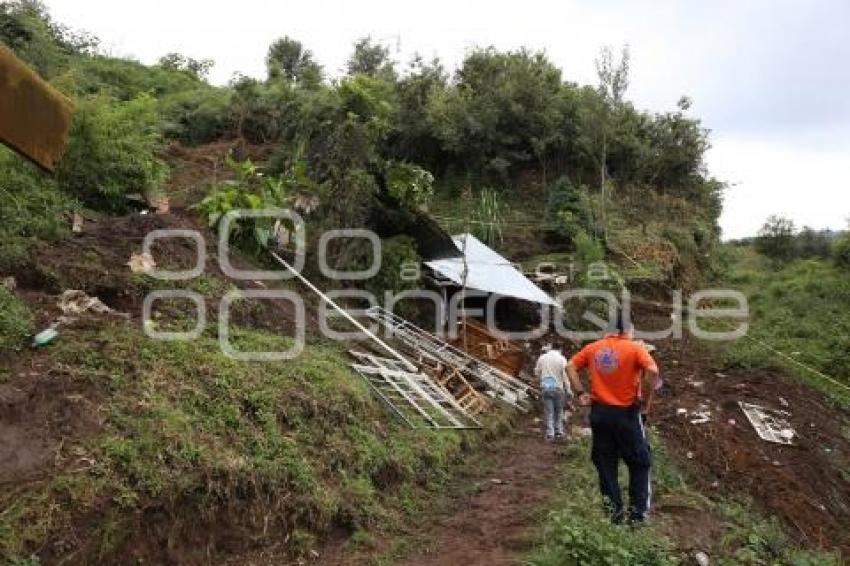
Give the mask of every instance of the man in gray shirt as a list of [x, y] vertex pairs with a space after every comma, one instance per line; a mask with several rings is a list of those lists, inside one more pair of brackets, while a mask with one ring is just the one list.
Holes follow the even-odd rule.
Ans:
[[562, 439], [564, 435], [564, 420], [563, 416], [565, 400], [572, 395], [566, 373], [567, 360], [559, 349], [548, 346], [544, 346], [542, 355], [537, 360], [534, 372], [539, 381], [543, 403], [546, 440]]

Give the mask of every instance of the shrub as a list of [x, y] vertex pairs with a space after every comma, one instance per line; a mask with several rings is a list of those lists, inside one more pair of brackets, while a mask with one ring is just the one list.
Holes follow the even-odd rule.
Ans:
[[166, 136], [191, 145], [201, 144], [232, 136], [234, 131], [230, 108], [232, 92], [228, 90], [204, 87], [167, 96], [161, 99], [162, 113], [166, 121], [164, 132]]
[[850, 231], [847, 231], [837, 238], [832, 247], [832, 256], [836, 264], [840, 267], [846, 269], [850, 269]]
[[[414, 265], [419, 266], [421, 259], [417, 251], [415, 242], [411, 237], [403, 235], [382, 240], [381, 253], [381, 266], [378, 274], [366, 281], [365, 288], [382, 300], [385, 291], [397, 292], [418, 287], [418, 281], [407, 280], [403, 275], [404, 270], [406, 266]], [[372, 258], [359, 258], [358, 264], [365, 270]]]
[[[298, 163], [278, 177], [262, 175], [250, 160], [239, 162], [228, 156], [227, 163], [235, 175], [235, 179], [225, 181], [214, 186], [211, 191], [197, 206], [198, 210], [207, 217], [210, 227], [217, 229], [222, 217], [232, 210], [241, 209], [262, 209], [285, 208], [291, 201], [297, 188], [314, 188], [307, 176], [303, 162]], [[231, 225], [230, 241], [249, 251], [257, 252], [267, 246], [277, 220], [273, 218], [250, 218], [237, 220]], [[282, 221], [288, 226], [289, 221]]]
[[778, 264], [790, 260], [795, 255], [795, 227], [793, 222], [789, 219], [773, 215], [769, 217], [761, 228], [755, 240], [755, 249]]
[[581, 265], [586, 266], [593, 263], [598, 262], [603, 260], [605, 256], [604, 249], [599, 241], [585, 232], [581, 231], [576, 234], [574, 241], [576, 250], [576, 258]]
[[571, 239], [575, 238], [581, 231], [585, 231], [591, 228], [591, 223], [588, 212], [590, 205], [586, 190], [575, 187], [567, 176], [562, 176], [551, 186], [549, 193], [548, 214], [550, 222], [557, 227], [555, 231], [560, 235]]
[[107, 96], [95, 96], [84, 99], [78, 104], [67, 150], [56, 172], [60, 188], [93, 208], [120, 212], [126, 209], [126, 195], [133, 193], [149, 194], [158, 191], [167, 176], [167, 165], [155, 155], [161, 144], [160, 121], [155, 100], [149, 96], [143, 95], [126, 102], [119, 102]]
[[34, 327], [33, 317], [27, 306], [20, 301], [8, 290], [0, 285], [0, 351], [15, 350], [20, 348], [24, 339], [33, 333]]
[[502, 243], [503, 239], [502, 227], [503, 223], [502, 218], [502, 209], [498, 193], [494, 189], [484, 188], [479, 194], [472, 213], [475, 223], [473, 227], [474, 234], [489, 246], [495, 246]]
[[0, 273], [10, 271], [26, 259], [30, 243], [36, 239], [54, 240], [63, 236], [67, 231], [62, 220], [62, 212], [72, 207], [73, 203], [63, 194], [57, 190], [57, 185], [51, 176], [42, 172], [23, 158], [4, 148], [0, 147], [0, 233]]
[[433, 195], [433, 185], [434, 177], [430, 172], [416, 165], [404, 162], [390, 162], [386, 169], [386, 183], [388, 192], [403, 205], [414, 210], [427, 205]]
[[71, 92], [80, 96], [95, 95], [109, 95], [121, 101], [128, 101], [145, 94], [158, 97], [180, 92], [195, 90], [204, 84], [197, 76], [187, 71], [165, 66], [147, 66], [137, 61], [98, 55], [76, 59], [65, 80], [72, 85]]

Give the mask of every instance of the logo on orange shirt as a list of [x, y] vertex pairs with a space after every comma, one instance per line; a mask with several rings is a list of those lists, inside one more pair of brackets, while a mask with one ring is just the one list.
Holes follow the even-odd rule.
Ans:
[[595, 353], [594, 360], [596, 370], [602, 374], [607, 375], [611, 374], [617, 371], [619, 367], [619, 359], [615, 351], [609, 347], [604, 347]]

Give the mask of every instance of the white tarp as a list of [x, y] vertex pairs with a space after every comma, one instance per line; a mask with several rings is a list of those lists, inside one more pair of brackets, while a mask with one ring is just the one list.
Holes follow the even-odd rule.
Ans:
[[[481, 242], [471, 234], [451, 236], [459, 251], [463, 252], [466, 240], [465, 252], [467, 268], [466, 288], [516, 298], [537, 303], [558, 306], [553, 299], [515, 268], [512, 263]], [[424, 262], [427, 266], [442, 276], [459, 285], [463, 285], [464, 262], [462, 257], [455, 257]]]

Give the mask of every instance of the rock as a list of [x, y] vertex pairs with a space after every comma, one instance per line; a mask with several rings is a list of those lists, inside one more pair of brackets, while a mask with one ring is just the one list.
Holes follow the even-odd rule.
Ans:
[[2, 286], [6, 289], [13, 292], [16, 288], [16, 281], [14, 277], [10, 276], [2, 279]]
[[686, 455], [687, 459], [692, 459], [694, 458], [694, 454], [692, 451], [688, 451]]
[[699, 566], [709, 566], [710, 562], [708, 555], [705, 552], [699, 551], [694, 554], [694, 558], [696, 562]]

